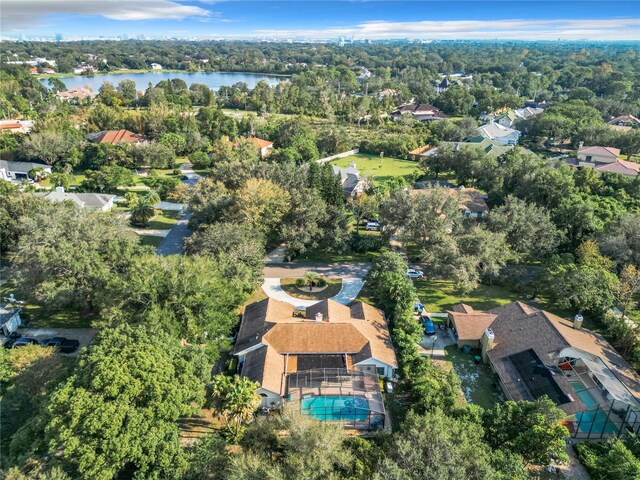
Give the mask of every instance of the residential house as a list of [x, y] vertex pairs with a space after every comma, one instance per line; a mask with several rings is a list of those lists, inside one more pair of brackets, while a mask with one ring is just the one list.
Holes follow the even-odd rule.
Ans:
[[522, 120], [526, 120], [542, 113], [544, 110], [541, 108], [526, 107], [521, 109], [511, 110], [493, 118], [494, 122], [508, 128], [512, 128], [517, 122]]
[[90, 74], [96, 72], [97, 69], [93, 66], [88, 64], [82, 64], [77, 66], [73, 68], [73, 73], [76, 74]]
[[521, 134], [521, 132], [494, 122], [490, 122], [477, 128], [480, 135], [487, 139], [495, 141], [503, 145], [517, 145]]
[[343, 191], [346, 196], [354, 196], [363, 192], [366, 188], [367, 184], [365, 180], [360, 177], [360, 174], [356, 167], [356, 163], [351, 163], [348, 168], [342, 168], [332, 164], [332, 168], [335, 175], [339, 175]]
[[524, 107], [527, 108], [527, 107], [534, 108], [540, 108], [544, 110], [546, 108], [550, 105], [545, 101], [539, 102], [533, 101], [535, 100], [532, 100], [525, 102]]
[[425, 122], [441, 120], [449, 117], [436, 107], [430, 104], [419, 104], [409, 103], [411, 104], [406, 104], [399, 107], [390, 114], [392, 120], [396, 121], [400, 119], [403, 114], [411, 114], [414, 119], [421, 122]]
[[54, 74], [57, 72], [54, 69], [50, 68], [43, 68], [42, 71], [42, 73], [47, 74]]
[[620, 115], [622, 116], [615, 117], [608, 120], [607, 123], [610, 125], [619, 126], [640, 127], [640, 119], [639, 119], [632, 115]]
[[378, 96], [379, 100], [383, 100], [384, 98], [391, 97], [396, 97], [399, 93], [398, 91], [393, 89], [388, 88], [381, 90], [378, 94]]
[[4, 133], [5, 132], [26, 134], [30, 133], [31, 129], [36, 121], [30, 120], [23, 120], [11, 119], [9, 120], [0, 120], [0, 132]]
[[[378, 377], [393, 377], [398, 364], [383, 311], [361, 302], [346, 306], [332, 300], [323, 300], [308, 308], [304, 316], [294, 316], [294, 306], [271, 298], [247, 305], [243, 314], [233, 353], [238, 358], [240, 374], [258, 383], [257, 393], [262, 397], [262, 407], [273, 408], [292, 401], [299, 401], [303, 413], [309, 413], [309, 403], [325, 396], [332, 398], [348, 396], [363, 409], [364, 418], [346, 418], [352, 428], [379, 428], [384, 424], [385, 412], [379, 388]], [[332, 416], [326, 420], [337, 420]]]
[[113, 130], [96, 132], [86, 135], [87, 140], [96, 143], [125, 144], [141, 144], [148, 143], [147, 137], [124, 129], [120, 130]]
[[562, 159], [569, 165], [578, 168], [582, 167], [587, 168], [591, 168], [599, 172], [607, 172], [621, 174], [626, 176], [635, 177], [640, 174], [640, 164], [633, 162], [623, 160], [619, 158], [620, 150], [615, 148], [595, 146], [585, 147], [581, 146], [578, 151], [577, 158], [570, 158]]
[[155, 63], [151, 63], [150, 66], [151, 69], [154, 70], [162, 70], [163, 68], [161, 64]]
[[4, 306], [0, 306], [0, 335], [8, 337], [11, 333], [15, 331], [21, 326], [22, 322], [20, 314], [21, 314], [22, 308], [15, 308]]
[[[258, 151], [258, 155], [260, 159], [264, 159], [270, 154], [273, 149], [273, 142], [255, 137], [247, 137], [246, 140], [254, 144]], [[236, 147], [240, 144], [237, 142], [232, 142], [232, 147]]]
[[[470, 218], [481, 219], [488, 213], [489, 209], [486, 200], [489, 197], [475, 188], [468, 188], [461, 186], [450, 185], [450, 187], [445, 189], [448, 195], [458, 200], [459, 210], [465, 218]], [[435, 190], [429, 184], [426, 188], [418, 188], [411, 190], [411, 195], [429, 194]], [[435, 185], [441, 187], [445, 185], [445, 182], [440, 182]], [[416, 186], [420, 186], [425, 185], [417, 183]]]
[[32, 67], [30, 68], [29, 69], [29, 73], [32, 75], [38, 75], [38, 69], [36, 67]]
[[82, 87], [78, 88], [75, 88], [67, 91], [55, 93], [57, 98], [63, 101], [79, 101], [89, 99], [94, 99], [97, 95], [89, 88]]
[[534, 400], [546, 395], [567, 414], [565, 424], [575, 439], [599, 439], [624, 435], [628, 432], [640, 432], [640, 378], [630, 366], [602, 336], [584, 328], [582, 315], [577, 315], [573, 322], [521, 302], [514, 302], [483, 312], [464, 304], [455, 306], [448, 314], [448, 325], [453, 328], [460, 348], [466, 345], [480, 350], [480, 358], [491, 366], [506, 397], [513, 401]]
[[46, 192], [36, 193], [35, 195], [46, 199], [53, 202], [63, 202], [70, 201], [82, 208], [88, 210], [97, 210], [105, 212], [110, 210], [114, 205], [115, 195], [111, 195], [98, 193], [79, 193], [65, 192], [63, 187], [57, 187], [55, 191], [51, 192]]
[[45, 164], [30, 162], [18, 162], [14, 161], [0, 160], [0, 179], [12, 182], [21, 182], [24, 180], [29, 180], [29, 172], [37, 168], [42, 168], [46, 174], [51, 174], [52, 170], [50, 166]]

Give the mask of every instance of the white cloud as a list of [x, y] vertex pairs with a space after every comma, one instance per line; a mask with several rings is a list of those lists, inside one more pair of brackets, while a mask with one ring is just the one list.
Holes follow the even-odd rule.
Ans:
[[47, 16], [59, 14], [91, 15], [100, 16], [111, 19], [127, 21], [134, 20], [173, 19], [177, 20], [189, 17], [206, 17], [210, 15], [209, 11], [201, 7], [190, 5], [185, 5], [169, 0], [104, 0], [100, 1], [86, 0], [2, 0], [2, 31], [7, 32], [31, 28], [41, 22]]
[[314, 30], [304, 29], [295, 29], [277, 30], [263, 29], [252, 32], [252, 36], [283, 38], [302, 36], [309, 38], [328, 38], [340, 36], [359, 38], [387, 38], [460, 39], [544, 40], [564, 39], [569, 40], [589, 39], [594, 40], [640, 40], [640, 19], [626, 18], [575, 20], [527, 20], [523, 19], [484, 21], [432, 21], [428, 20], [411, 22], [370, 21], [347, 27], [339, 27]]

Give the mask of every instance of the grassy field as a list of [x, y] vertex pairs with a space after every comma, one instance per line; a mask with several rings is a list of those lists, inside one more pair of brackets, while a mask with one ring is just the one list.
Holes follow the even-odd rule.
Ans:
[[321, 300], [333, 297], [339, 293], [342, 287], [342, 279], [325, 279], [327, 283], [327, 287], [320, 291], [309, 292], [307, 287], [303, 291], [297, 287], [295, 278], [286, 278], [279, 280], [284, 291], [293, 297], [306, 300]]
[[490, 286], [482, 285], [471, 293], [465, 294], [457, 290], [454, 285], [453, 281], [445, 280], [416, 280], [415, 285], [420, 299], [428, 312], [443, 312], [450, 309], [455, 305], [459, 303], [465, 303], [471, 305], [474, 309], [485, 310], [509, 303], [516, 300], [524, 300], [521, 295], [513, 292], [501, 286]]
[[382, 159], [377, 155], [361, 153], [330, 162], [339, 167], [345, 168], [349, 167], [350, 163], [355, 163], [357, 168], [362, 176], [366, 177], [373, 176], [375, 184], [379, 184], [392, 178], [401, 176], [407, 178], [418, 171], [418, 162], [391, 157], [386, 157]]
[[353, 252], [347, 252], [343, 253], [337, 252], [315, 251], [311, 251], [295, 258], [295, 262], [314, 263], [334, 263], [371, 262], [374, 258], [378, 256], [380, 252], [369, 252], [365, 253]]

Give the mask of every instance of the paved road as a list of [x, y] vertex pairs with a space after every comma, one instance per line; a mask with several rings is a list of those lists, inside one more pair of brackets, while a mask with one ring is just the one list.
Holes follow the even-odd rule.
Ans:
[[280, 264], [270, 264], [264, 268], [264, 278], [299, 278], [304, 276], [307, 271], [312, 271], [326, 277], [335, 278], [364, 278], [370, 267], [370, 263], [349, 263], [343, 264], [331, 263], [327, 264], [309, 263], [284, 263]]
[[[186, 211], [180, 218], [172, 228], [169, 233], [155, 251], [160, 255], [167, 255], [182, 254], [184, 245], [186, 238], [190, 236], [192, 232], [188, 228], [190, 213]], [[198, 174], [194, 172], [190, 163], [186, 163], [179, 166], [184, 176], [183, 183], [194, 187], [201, 178]]]
[[160, 255], [168, 255], [181, 254], [183, 251], [184, 244], [187, 237], [189, 237], [192, 233], [188, 226], [189, 223], [190, 213], [188, 212], [183, 214], [166, 236], [160, 245], [157, 247], [156, 252]]

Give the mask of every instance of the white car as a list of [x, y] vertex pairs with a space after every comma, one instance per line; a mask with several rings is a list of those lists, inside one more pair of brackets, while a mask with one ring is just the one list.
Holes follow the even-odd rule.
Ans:
[[370, 231], [379, 231], [380, 229], [380, 227], [379, 223], [375, 222], [368, 222], [365, 227], [365, 230]]
[[414, 269], [407, 269], [407, 276], [412, 279], [420, 279], [424, 277], [424, 273], [421, 271]]

